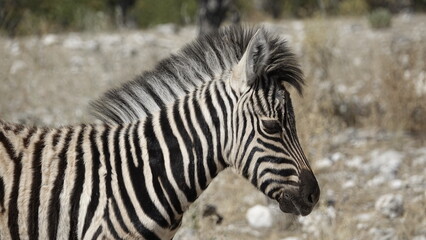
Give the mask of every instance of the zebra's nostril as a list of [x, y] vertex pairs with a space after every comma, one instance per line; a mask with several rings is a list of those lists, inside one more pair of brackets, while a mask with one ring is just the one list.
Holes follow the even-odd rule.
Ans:
[[308, 197], [308, 202], [312, 204], [314, 201], [314, 194], [310, 194]]

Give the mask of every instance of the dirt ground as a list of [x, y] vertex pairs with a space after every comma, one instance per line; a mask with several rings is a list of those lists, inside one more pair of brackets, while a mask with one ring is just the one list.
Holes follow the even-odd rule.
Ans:
[[[319, 181], [322, 193], [318, 207], [308, 217], [298, 217], [281, 213], [276, 205], [242, 178], [227, 170], [219, 175], [185, 215], [182, 226], [174, 239], [327, 239], [426, 240], [426, 149], [424, 133], [417, 131], [426, 121], [426, 115], [415, 109], [424, 109], [426, 90], [426, 15], [404, 15], [394, 17], [391, 29], [371, 30], [365, 18], [296, 21], [292, 20], [263, 23], [270, 29], [287, 38], [290, 45], [299, 57], [308, 82], [304, 98], [294, 97], [299, 135]], [[6, 121], [40, 125], [55, 126], [95, 121], [88, 112], [88, 103], [108, 89], [131, 79], [136, 75], [151, 68], [161, 59], [176, 51], [196, 36], [195, 27], [178, 27], [171, 25], [163, 25], [150, 30], [91, 33], [71, 33], [55, 35], [33, 36], [11, 39], [0, 36], [0, 118]], [[246, 217], [248, 210], [257, 205], [265, 206], [272, 222], [270, 227], [257, 228], [250, 225]], [[414, 87], [410, 93], [402, 88], [383, 96], [392, 90], [387, 83], [389, 73], [393, 74], [392, 81], [410, 82]], [[217, 216], [202, 217], [207, 206], [214, 206], [223, 219], [219, 224]], [[409, 122], [405, 122], [402, 112], [412, 106], [414, 110]], [[391, 101], [398, 96], [407, 96], [397, 103]], [[404, 123], [402, 130], [398, 126]]]

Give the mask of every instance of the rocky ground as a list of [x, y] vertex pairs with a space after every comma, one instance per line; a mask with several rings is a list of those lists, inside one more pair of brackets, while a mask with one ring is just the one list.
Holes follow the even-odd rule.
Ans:
[[[399, 66], [404, 66], [401, 76], [402, 81], [413, 81], [418, 99], [426, 93], [426, 16], [410, 15], [401, 15], [394, 18], [392, 28], [378, 31], [370, 29], [365, 19], [341, 19], [314, 21], [285, 21], [265, 24], [271, 29], [284, 36], [300, 58], [308, 80], [307, 92], [304, 100], [297, 97], [295, 106], [302, 143], [320, 183], [322, 194], [318, 207], [308, 217], [297, 217], [281, 213], [274, 202], [270, 201], [242, 178], [228, 170], [220, 174], [186, 214], [182, 226], [174, 239], [327, 239], [426, 240], [426, 147], [424, 137], [417, 132], [400, 131], [387, 125], [391, 120], [383, 122], [383, 126], [372, 120], [374, 114], [364, 112], [371, 104], [389, 110], [380, 102], [382, 71], [391, 66], [379, 61], [385, 56], [396, 59]], [[105, 90], [131, 79], [137, 74], [153, 67], [156, 62], [170, 54], [195, 37], [196, 33], [194, 26], [181, 28], [171, 25], [163, 25], [154, 29], [143, 31], [127, 31], [108, 33], [72, 33], [56, 35], [34, 36], [11, 39], [0, 36], [0, 118], [7, 121], [52, 126], [95, 121], [87, 112], [88, 101], [96, 98]], [[323, 107], [329, 95], [335, 96], [330, 99], [332, 108]], [[421, 124], [426, 121], [425, 114], [414, 119]], [[425, 102], [413, 102], [424, 107]], [[324, 109], [332, 111], [324, 116]], [[357, 115], [369, 115], [361, 119]], [[378, 115], [387, 113], [380, 110]]]

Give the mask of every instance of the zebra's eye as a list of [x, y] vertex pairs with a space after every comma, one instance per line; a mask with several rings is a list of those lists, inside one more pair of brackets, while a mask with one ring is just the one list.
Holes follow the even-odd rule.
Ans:
[[276, 134], [281, 132], [282, 130], [282, 129], [281, 125], [279, 121], [274, 119], [269, 119], [265, 120], [266, 119], [262, 120], [262, 124], [266, 133], [273, 135], [271, 134]]

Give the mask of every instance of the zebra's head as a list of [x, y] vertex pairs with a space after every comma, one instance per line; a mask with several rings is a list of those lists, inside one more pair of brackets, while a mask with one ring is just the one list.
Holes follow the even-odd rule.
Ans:
[[290, 95], [283, 83], [289, 83], [294, 86], [300, 91], [303, 83], [302, 74], [293, 54], [286, 48], [285, 43], [277, 38], [272, 39], [261, 28], [252, 37], [241, 59], [234, 69], [230, 77], [230, 83], [233, 90], [237, 93], [238, 99], [233, 111], [233, 142], [229, 160], [232, 167], [251, 182], [255, 186], [271, 198], [278, 201], [282, 211], [304, 216], [309, 214], [318, 201], [320, 193], [318, 183], [300, 145], [297, 135], [295, 119]]

